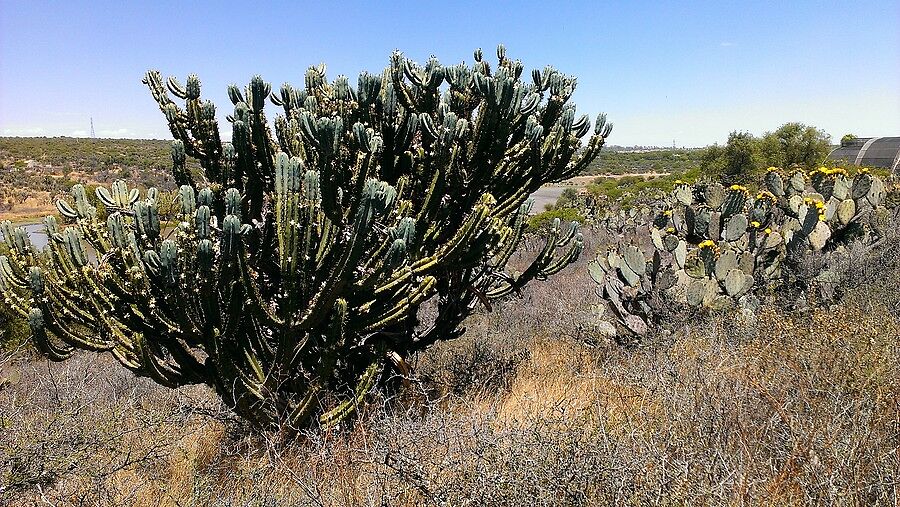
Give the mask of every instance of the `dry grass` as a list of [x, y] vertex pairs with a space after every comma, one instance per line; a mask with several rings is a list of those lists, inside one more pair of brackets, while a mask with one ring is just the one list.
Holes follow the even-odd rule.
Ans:
[[2, 373], [13, 381], [0, 391], [0, 501], [15, 505], [127, 505], [156, 506], [319, 505], [324, 506], [439, 505], [897, 505], [900, 486], [900, 274], [895, 257], [854, 264], [853, 284], [840, 306], [791, 313], [765, 306], [751, 324], [722, 316], [675, 325], [673, 334], [636, 348], [589, 341], [593, 289], [579, 266], [527, 291], [522, 300], [471, 319], [466, 337], [442, 344], [415, 359], [423, 381], [414, 388], [374, 399], [354, 426], [330, 432], [312, 431], [301, 441], [283, 447], [245, 429], [203, 387], [170, 391], [124, 373], [112, 360], [85, 354], [63, 364], [9, 357]]

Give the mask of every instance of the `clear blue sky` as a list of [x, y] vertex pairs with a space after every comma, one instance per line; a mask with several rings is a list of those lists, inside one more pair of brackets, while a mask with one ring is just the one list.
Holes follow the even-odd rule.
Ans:
[[730, 130], [746, 130], [759, 134], [791, 120], [821, 127], [836, 138], [849, 131], [862, 136], [900, 134], [900, 1], [844, 2], [565, 2], [408, 2], [281, 2], [146, 2], [57, 2], [0, 0], [0, 135], [88, 135], [91, 116], [98, 136], [170, 138], [162, 116], [139, 80], [149, 67], [183, 79], [191, 71], [201, 76], [205, 96], [217, 103], [222, 120], [231, 108], [224, 91], [227, 83], [245, 83], [258, 72], [276, 88], [285, 81], [300, 85], [308, 65], [327, 62], [330, 79], [342, 72], [354, 80], [360, 70], [381, 71], [395, 47], [421, 62], [433, 53], [444, 63], [471, 62], [473, 48], [482, 47], [491, 57], [498, 42], [504, 42], [511, 57], [520, 58], [528, 69], [550, 64], [579, 78], [575, 99], [581, 112], [607, 112], [616, 126], [611, 143], [696, 146], [725, 141]]

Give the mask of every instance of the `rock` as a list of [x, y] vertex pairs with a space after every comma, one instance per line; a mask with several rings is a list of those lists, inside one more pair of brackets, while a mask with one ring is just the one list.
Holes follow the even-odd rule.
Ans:
[[600, 335], [604, 337], [610, 338], [614, 338], [617, 334], [616, 328], [614, 324], [606, 320], [602, 320], [597, 322], [597, 330]]

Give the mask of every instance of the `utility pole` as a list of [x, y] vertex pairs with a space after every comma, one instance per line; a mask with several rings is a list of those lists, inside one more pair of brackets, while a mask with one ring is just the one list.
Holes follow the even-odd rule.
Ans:
[[96, 138], [93, 121], [92, 116], [90, 119], [90, 136], [92, 139], [96, 139]]

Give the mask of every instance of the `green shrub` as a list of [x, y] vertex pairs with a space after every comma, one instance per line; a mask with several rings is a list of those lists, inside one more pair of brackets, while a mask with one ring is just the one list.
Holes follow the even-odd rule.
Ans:
[[705, 149], [678, 149], [622, 150], [616, 151], [607, 149], [581, 174], [586, 175], [614, 175], [632, 173], [668, 173], [683, 172], [699, 165], [701, 156], [705, 153]]
[[791, 122], [783, 125], [772, 132], [767, 132], [761, 137], [756, 137], [748, 132], [732, 131], [725, 146], [714, 145], [707, 148], [702, 155], [700, 166], [706, 175], [719, 179], [726, 184], [739, 184], [756, 188], [762, 181], [765, 171], [769, 167], [798, 168], [806, 170], [813, 170], [823, 163], [831, 148], [829, 135], [823, 131], [801, 123]]
[[595, 197], [603, 197], [608, 201], [615, 201], [621, 207], [631, 207], [636, 200], [650, 194], [671, 192], [678, 181], [693, 182], [701, 178], [701, 170], [696, 167], [683, 172], [674, 173], [664, 176], [652, 177], [625, 176], [620, 178], [600, 177], [596, 178], [592, 183], [588, 184], [586, 188], [589, 194]]
[[534, 233], [538, 233], [545, 232], [553, 223], [555, 219], [559, 219], [561, 224], [565, 224], [573, 222], [583, 223], [585, 220], [584, 216], [580, 214], [578, 210], [571, 208], [556, 208], [539, 213], [531, 217], [528, 222], [527, 232]]

